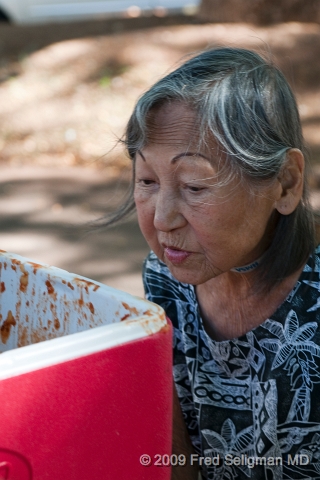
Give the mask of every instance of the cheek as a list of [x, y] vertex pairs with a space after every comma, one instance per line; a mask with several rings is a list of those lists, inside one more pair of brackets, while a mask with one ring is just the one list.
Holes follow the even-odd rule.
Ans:
[[238, 219], [232, 210], [227, 209], [225, 205], [221, 206], [217, 205], [215, 206], [206, 206], [204, 207], [194, 215], [190, 222], [194, 227], [194, 229], [197, 233], [197, 235], [207, 242], [211, 243], [215, 243], [220, 240], [223, 240], [225, 236], [230, 237], [230, 234], [236, 226]]
[[200, 213], [196, 215], [191, 223], [198, 241], [210, 255], [217, 255], [226, 250], [233, 250], [237, 244], [241, 244], [248, 231], [248, 226], [245, 225], [244, 215], [242, 209], [237, 205], [231, 205], [226, 202], [225, 204], [204, 207]]
[[137, 212], [139, 226], [142, 233], [147, 241], [153, 237], [155, 232], [154, 223], [153, 224], [154, 218], [154, 214], [152, 206], [150, 203], [142, 201], [136, 198], [135, 200]]

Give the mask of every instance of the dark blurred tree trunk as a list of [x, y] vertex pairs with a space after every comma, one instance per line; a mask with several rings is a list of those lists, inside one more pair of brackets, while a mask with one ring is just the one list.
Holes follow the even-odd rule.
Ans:
[[199, 20], [207, 22], [250, 22], [260, 24], [268, 24], [291, 21], [306, 22], [320, 22], [320, 0], [202, 0], [199, 13]]

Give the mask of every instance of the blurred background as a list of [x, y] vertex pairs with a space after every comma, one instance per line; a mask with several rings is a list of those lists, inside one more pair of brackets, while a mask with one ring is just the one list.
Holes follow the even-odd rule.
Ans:
[[306, 139], [310, 147], [313, 170], [311, 177], [312, 201], [315, 208], [320, 209], [320, 0], [197, 0], [192, 1], [176, 0], [0, 0], [0, 193], [0, 248], [80, 274], [137, 295], [143, 295], [140, 266], [149, 249], [139, 231], [135, 217], [109, 230], [96, 231], [88, 223], [114, 210], [125, 198], [130, 179], [130, 162], [126, 157], [119, 142], [137, 97], [159, 78], [177, 66], [184, 56], [210, 46], [224, 45], [251, 48], [269, 56], [282, 69], [296, 93]]

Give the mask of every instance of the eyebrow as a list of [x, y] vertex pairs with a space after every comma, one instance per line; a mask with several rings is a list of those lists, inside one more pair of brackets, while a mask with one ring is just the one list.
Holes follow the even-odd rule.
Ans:
[[195, 156], [201, 157], [210, 162], [210, 159], [206, 156], [202, 154], [199, 152], [184, 152], [175, 156], [171, 161], [172, 165], [180, 159], [184, 157], [197, 157]]
[[[174, 164], [176, 162], [180, 159], [184, 157], [196, 157], [196, 156], [204, 158], [206, 160], [211, 163], [210, 159], [206, 156], [198, 152], [182, 152], [174, 157], [171, 161], [170, 163]], [[137, 153], [142, 157], [143, 161], [147, 161], [146, 160], [144, 156], [140, 150], [137, 150]]]

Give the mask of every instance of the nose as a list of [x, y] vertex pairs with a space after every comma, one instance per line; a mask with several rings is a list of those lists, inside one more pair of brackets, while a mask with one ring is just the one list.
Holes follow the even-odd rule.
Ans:
[[165, 232], [169, 232], [173, 230], [181, 228], [185, 226], [187, 222], [181, 211], [181, 207], [180, 200], [176, 195], [163, 190], [158, 193], [156, 201], [154, 217], [154, 226], [157, 230]]

